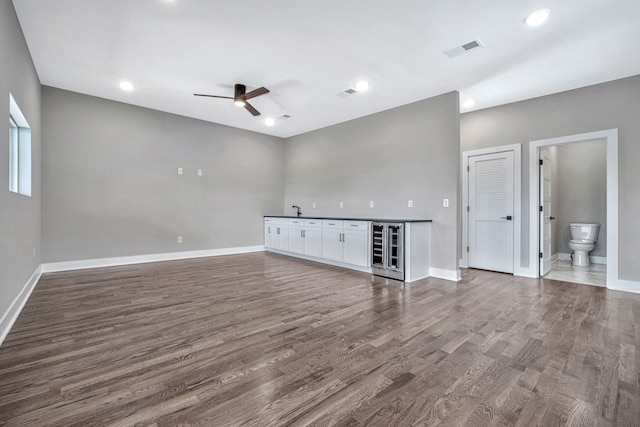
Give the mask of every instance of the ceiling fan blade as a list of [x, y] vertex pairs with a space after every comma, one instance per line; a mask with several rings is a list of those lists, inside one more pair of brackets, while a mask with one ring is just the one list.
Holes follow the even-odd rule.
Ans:
[[250, 104], [247, 102], [245, 102], [245, 104], [244, 108], [248, 110], [253, 116], [259, 116], [261, 113], [257, 110]]
[[230, 99], [234, 99], [233, 97], [223, 96], [212, 95], [202, 94], [194, 94], [194, 96], [208, 97], [219, 98]]
[[254, 90], [244, 95], [244, 99], [249, 99], [265, 94], [270, 92], [269, 90], [264, 87], [260, 87], [260, 88]]

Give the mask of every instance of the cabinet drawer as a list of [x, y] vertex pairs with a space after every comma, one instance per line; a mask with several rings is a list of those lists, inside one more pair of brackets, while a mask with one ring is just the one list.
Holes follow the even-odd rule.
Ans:
[[304, 222], [305, 227], [318, 227], [318, 228], [322, 226], [322, 220], [316, 219], [305, 219]]
[[368, 231], [369, 229], [369, 222], [367, 221], [344, 221], [344, 227], [345, 231], [351, 230], [355, 230]]
[[342, 229], [344, 225], [344, 221], [340, 220], [323, 220], [322, 223], [323, 228], [332, 229]]
[[287, 223], [291, 226], [303, 226], [304, 224], [304, 219], [289, 219]]
[[276, 225], [286, 225], [288, 224], [288, 220], [286, 218], [272, 217], [265, 217], [264, 220], [265, 224]]

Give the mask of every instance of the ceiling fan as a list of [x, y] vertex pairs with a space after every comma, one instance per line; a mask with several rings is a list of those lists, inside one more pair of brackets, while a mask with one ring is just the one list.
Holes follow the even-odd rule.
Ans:
[[251, 99], [256, 97], [271, 92], [263, 86], [250, 92], [246, 94], [246, 86], [242, 84], [235, 84], [235, 97], [203, 94], [194, 94], [194, 96], [199, 96], [208, 97], [229, 99], [233, 99], [235, 105], [239, 107], [243, 107], [249, 111], [252, 115], [257, 116], [261, 113], [251, 105], [247, 100]]

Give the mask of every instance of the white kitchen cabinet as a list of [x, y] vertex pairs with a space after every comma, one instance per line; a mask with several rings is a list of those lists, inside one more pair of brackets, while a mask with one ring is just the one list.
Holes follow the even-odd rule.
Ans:
[[288, 219], [289, 233], [289, 251], [295, 253], [304, 254], [304, 219]]
[[360, 221], [345, 221], [343, 236], [343, 257], [342, 261], [346, 263], [365, 267], [369, 266], [369, 249], [370, 245], [369, 238], [368, 222]]
[[369, 226], [367, 221], [359, 221], [323, 220], [323, 250], [322, 257], [325, 259], [366, 267], [369, 265]]
[[[378, 274], [372, 266], [371, 258], [372, 246], [371, 236], [373, 232], [371, 220], [359, 220], [315, 218], [265, 217], [265, 246], [267, 250], [287, 255], [370, 273]], [[404, 243], [403, 247], [404, 257], [404, 281], [411, 282], [429, 277], [431, 270], [429, 263], [429, 253], [431, 220], [399, 220], [394, 222], [404, 223]], [[392, 221], [382, 220], [385, 224]]]
[[304, 254], [309, 256], [318, 257], [322, 257], [322, 221], [315, 219], [305, 219], [304, 228]]
[[289, 230], [288, 223], [286, 219], [266, 217], [264, 220], [265, 225], [264, 234], [265, 247], [287, 251], [289, 247]]
[[343, 258], [343, 244], [342, 240], [343, 230], [343, 221], [339, 220], [322, 220], [322, 258], [342, 262]]

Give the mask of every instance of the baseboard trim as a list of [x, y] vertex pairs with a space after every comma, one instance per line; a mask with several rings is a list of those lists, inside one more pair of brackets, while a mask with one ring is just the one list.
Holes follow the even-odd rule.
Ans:
[[[589, 259], [592, 264], [599, 264], [606, 265], [607, 263], [607, 259], [606, 257], [594, 256], [589, 256]], [[571, 259], [571, 254], [569, 253], [559, 253], [555, 254], [557, 260], [561, 260], [566, 261]]]
[[266, 251], [283, 255], [319, 263], [349, 269], [366, 273], [373, 274], [371, 267], [364, 267], [346, 263], [339, 262], [322, 258], [315, 257], [302, 254], [295, 253], [287, 251], [283, 251], [276, 249], [270, 248]]
[[265, 251], [264, 245], [255, 246], [189, 251], [168, 253], [152, 254], [136, 256], [105, 258], [49, 263], [42, 264], [42, 273], [76, 270], [105, 267], [119, 266], [146, 263], [187, 259], [247, 253]]
[[0, 346], [3, 343], [29, 298], [40, 278], [42, 274], [41, 266], [38, 266], [12, 302], [7, 312], [5, 312], [0, 320]]
[[611, 281], [607, 281], [607, 289], [611, 290], [628, 292], [640, 294], [640, 282], [625, 280], [621, 280], [619, 279], [611, 283]]
[[430, 277], [432, 277], [456, 282], [462, 279], [460, 270], [449, 270], [430, 267], [429, 271]]

